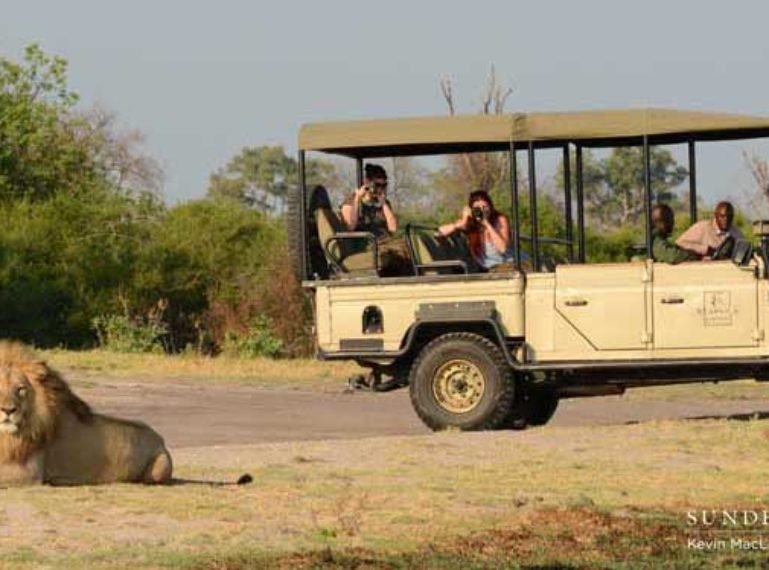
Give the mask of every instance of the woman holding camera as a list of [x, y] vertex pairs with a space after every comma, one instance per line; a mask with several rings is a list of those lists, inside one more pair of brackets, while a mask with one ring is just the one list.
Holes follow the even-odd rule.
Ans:
[[498, 269], [514, 260], [514, 253], [510, 244], [510, 224], [507, 217], [495, 209], [493, 202], [488, 192], [481, 190], [470, 193], [468, 204], [464, 207], [461, 218], [455, 222], [441, 226], [439, 230], [440, 235], [448, 236], [458, 231], [463, 231], [467, 236], [471, 253], [476, 261], [487, 270]]

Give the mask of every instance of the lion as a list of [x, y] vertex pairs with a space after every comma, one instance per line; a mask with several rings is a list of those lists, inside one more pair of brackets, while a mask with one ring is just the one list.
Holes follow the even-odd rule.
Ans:
[[119, 419], [96, 413], [72, 391], [61, 375], [49, 367], [20, 342], [0, 341], [0, 485], [18, 485], [40, 483], [55, 485], [84, 485], [123, 482], [154, 484], [168, 484], [172, 482], [172, 460], [161, 436], [144, 423]]

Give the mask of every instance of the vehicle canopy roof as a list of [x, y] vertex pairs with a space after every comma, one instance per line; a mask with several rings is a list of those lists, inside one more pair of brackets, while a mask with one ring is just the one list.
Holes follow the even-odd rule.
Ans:
[[649, 108], [637, 109], [542, 113], [517, 113], [494, 115], [462, 115], [304, 124], [299, 133], [299, 150], [327, 152], [360, 158], [391, 156], [443, 154], [462, 152], [508, 150], [511, 143], [532, 144], [538, 147], [555, 147], [573, 143], [589, 147], [638, 145], [646, 136], [649, 144], [671, 144], [692, 141], [737, 139], [769, 136], [769, 118], [723, 113]]

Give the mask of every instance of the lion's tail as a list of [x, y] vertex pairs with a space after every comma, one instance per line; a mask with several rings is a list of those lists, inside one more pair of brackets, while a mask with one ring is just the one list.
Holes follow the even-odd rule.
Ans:
[[205, 485], [213, 487], [230, 486], [236, 486], [249, 484], [253, 482], [253, 478], [251, 474], [247, 473], [243, 473], [236, 481], [211, 481], [205, 480], [183, 479], [179, 479], [175, 478], [171, 480], [171, 485]]

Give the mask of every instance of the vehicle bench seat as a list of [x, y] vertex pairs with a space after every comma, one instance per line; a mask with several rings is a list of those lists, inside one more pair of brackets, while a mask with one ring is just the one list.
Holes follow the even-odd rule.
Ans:
[[[332, 240], [328, 246], [328, 252], [345, 272], [374, 272], [376, 268], [372, 252], [368, 248], [363, 239], [348, 240]], [[334, 236], [346, 230], [337, 216], [331, 209], [320, 208], [315, 211], [315, 218], [320, 242], [323, 246]]]
[[[423, 275], [448, 274], [464, 273], [466, 268], [468, 273], [480, 272], [478, 265], [472, 258], [463, 236], [453, 236], [449, 237], [438, 235], [435, 230], [411, 229], [410, 233], [415, 256], [414, 263], [418, 270], [417, 273]], [[433, 263], [434, 267], [428, 267]], [[450, 265], [453, 261], [455, 265]]]

